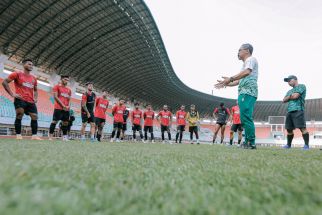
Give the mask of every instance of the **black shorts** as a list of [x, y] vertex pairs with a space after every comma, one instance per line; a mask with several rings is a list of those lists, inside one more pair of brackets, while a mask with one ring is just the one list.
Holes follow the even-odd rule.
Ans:
[[216, 124], [220, 125], [220, 127], [227, 125], [226, 124], [226, 122], [216, 122]]
[[293, 111], [295, 112], [291, 112], [287, 113], [286, 117], [285, 128], [288, 130], [293, 130], [297, 128], [301, 129], [302, 128], [306, 128], [306, 123], [304, 111]]
[[82, 119], [82, 123], [94, 123], [95, 122], [94, 113], [92, 112], [91, 111], [89, 119], [86, 113], [82, 113], [81, 117]]
[[30, 103], [20, 99], [15, 98], [14, 101], [14, 105], [15, 109], [22, 108], [24, 109], [24, 113], [27, 115], [29, 115], [29, 113], [33, 113], [36, 114], [38, 113], [37, 108], [35, 103]]
[[170, 132], [169, 126], [167, 126], [161, 125], [161, 132], [166, 132], [164, 131]]
[[153, 132], [153, 126], [144, 126], [144, 132], [154, 133]]
[[237, 132], [237, 130], [241, 132], [243, 131], [242, 125], [240, 124], [233, 124], [231, 127], [231, 131], [236, 132]]
[[185, 125], [178, 125], [177, 127], [177, 131], [185, 131]]
[[190, 133], [195, 132], [195, 133], [198, 132], [198, 126], [189, 126], [189, 131]]
[[101, 125], [103, 122], [105, 125], [106, 119], [102, 119], [102, 118], [95, 117], [95, 122], [96, 126]]
[[58, 109], [54, 109], [53, 117], [53, 121], [57, 121], [56, 122], [60, 121], [60, 120], [64, 122], [69, 121], [70, 113], [69, 111], [62, 110]]
[[141, 125], [135, 125], [135, 123], [132, 127], [132, 130], [135, 131], [141, 131], [142, 129]]
[[119, 129], [123, 129], [124, 131], [123, 127], [123, 123], [121, 122], [114, 122], [113, 124], [113, 128], [116, 129], [116, 128]]

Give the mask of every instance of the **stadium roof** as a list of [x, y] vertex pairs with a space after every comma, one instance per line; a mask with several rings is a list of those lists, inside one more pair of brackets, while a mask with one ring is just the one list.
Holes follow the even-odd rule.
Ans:
[[[234, 100], [216, 97], [194, 90], [185, 85], [175, 74], [156, 24], [146, 4], [141, 0], [22, 0], [2, 0], [0, 4], [0, 43], [1, 51], [14, 61], [20, 62], [23, 58], [31, 58], [35, 60], [35, 65], [45, 72], [54, 72], [60, 74], [69, 74], [81, 83], [93, 81], [95, 87], [108, 90], [116, 95], [148, 102], [157, 107], [167, 104], [174, 108], [182, 104], [196, 104], [202, 115], [211, 114], [214, 107], [223, 101], [229, 106], [235, 104]], [[258, 102], [255, 112], [255, 120], [267, 120], [268, 115], [285, 115], [285, 106], [277, 102]], [[308, 105], [314, 112], [309, 112], [308, 119], [322, 120], [321, 100], [309, 100]]]

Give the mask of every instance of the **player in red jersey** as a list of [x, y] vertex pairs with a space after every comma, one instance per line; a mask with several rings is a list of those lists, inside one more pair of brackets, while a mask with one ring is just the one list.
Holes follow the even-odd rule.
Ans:
[[238, 100], [237, 102], [237, 105], [232, 107], [231, 112], [231, 118], [230, 120], [232, 123], [230, 134], [230, 145], [234, 144], [233, 143], [234, 133], [238, 131], [238, 145], [239, 147], [242, 139], [242, 134], [243, 130], [240, 117], [240, 112], [238, 104]]
[[135, 103], [135, 108], [131, 113], [131, 120], [132, 124], [133, 138], [135, 142], [136, 140], [136, 131], [139, 131], [140, 137], [142, 142], [145, 142], [143, 138], [142, 128], [141, 123], [142, 118], [143, 120], [143, 113], [139, 108], [139, 103]]
[[183, 105], [179, 108], [181, 109], [177, 111], [176, 114], [177, 128], [176, 139], [175, 143], [176, 142], [177, 144], [179, 136], [180, 135], [179, 143], [183, 142], [182, 141], [183, 133], [185, 131], [186, 121], [186, 117], [187, 113], [185, 111], [185, 106]]
[[117, 142], [121, 141], [119, 140], [121, 132], [122, 132], [124, 120], [123, 116], [125, 109], [126, 111], [126, 107], [124, 104], [124, 100], [122, 99], [120, 99], [118, 104], [115, 105], [112, 110], [112, 113], [114, 117], [113, 130], [111, 138], [111, 142], [115, 141], [114, 140], [115, 134], [116, 132], [116, 140]]
[[146, 142], [148, 138], [147, 133], [148, 131], [151, 135], [151, 142], [154, 143], [153, 125], [153, 123], [155, 114], [154, 111], [153, 112], [150, 104], [146, 106], [148, 107], [147, 108], [143, 115], [144, 121], [144, 130], [145, 140]]
[[[38, 99], [37, 82], [36, 77], [30, 74], [33, 69], [33, 63], [31, 59], [26, 59], [22, 62], [24, 70], [22, 71], [16, 71], [10, 74], [2, 83], [4, 88], [10, 96], [14, 98], [14, 104], [16, 112], [16, 117], [14, 125], [15, 125], [15, 129], [18, 141], [22, 139], [21, 132], [21, 122], [24, 114], [30, 115], [31, 119], [32, 139], [35, 140], [42, 140], [37, 136], [38, 124], [38, 117], [36, 104]], [[8, 84], [14, 80], [15, 90], [14, 94]]]
[[171, 145], [171, 135], [170, 131], [172, 120], [172, 113], [168, 110], [168, 106], [166, 105], [164, 105], [162, 111], [160, 111], [157, 118], [160, 123], [161, 127], [162, 142], [164, 143], [165, 138], [164, 137], [164, 132], [167, 131], [168, 135], [169, 142]]
[[49, 140], [52, 140], [53, 134], [55, 130], [56, 126], [56, 124], [60, 121], [62, 121], [61, 129], [63, 133], [63, 141], [68, 141], [68, 136], [67, 134], [70, 115], [70, 108], [71, 90], [67, 85], [69, 81], [69, 76], [65, 75], [63, 75], [62, 74], [60, 83], [54, 86], [53, 89], [53, 93], [55, 101], [54, 106], [54, 108], [53, 119], [49, 129]]
[[96, 106], [94, 114], [95, 118], [96, 130], [97, 132], [96, 137], [99, 142], [101, 141], [102, 133], [106, 120], [106, 112], [108, 108], [109, 102], [107, 98], [108, 93], [106, 92], [108, 91], [104, 90], [103, 89], [102, 96], [97, 98], [96, 101]]

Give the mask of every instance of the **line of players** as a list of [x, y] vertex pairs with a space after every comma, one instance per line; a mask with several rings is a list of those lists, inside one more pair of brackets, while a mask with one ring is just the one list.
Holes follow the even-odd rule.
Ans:
[[[155, 116], [160, 124], [162, 141], [165, 142], [165, 131], [168, 135], [168, 140], [171, 144], [171, 134], [170, 129], [172, 125], [172, 119], [173, 117], [167, 105], [163, 105], [163, 110], [156, 115], [151, 105], [147, 105], [145, 112], [140, 109], [139, 103], [135, 103], [135, 107], [133, 111], [129, 112], [123, 99], [120, 99], [118, 103], [113, 106], [112, 113], [114, 120], [113, 125], [113, 129], [111, 137], [111, 142], [119, 142], [123, 140], [125, 132], [127, 129], [127, 121], [129, 117], [132, 123], [133, 139], [136, 142], [136, 134], [138, 131], [142, 142], [148, 141], [148, 133], [150, 133], [151, 142], [154, 142], [154, 138], [153, 127]], [[106, 113], [109, 103], [107, 99], [107, 92], [104, 90], [102, 96], [97, 98], [93, 90], [93, 83], [86, 83], [87, 91], [83, 94], [81, 103], [82, 109], [82, 122], [81, 139], [85, 141], [85, 129], [88, 122], [91, 126], [91, 141], [101, 141], [102, 133], [106, 120]], [[180, 109], [176, 113], [177, 132], [176, 137], [176, 142], [182, 143], [183, 132], [185, 129], [187, 123], [189, 123], [189, 127], [191, 143], [193, 143], [193, 134], [195, 134], [197, 144], [199, 144], [199, 136], [198, 132], [199, 114], [194, 105], [191, 105], [189, 113], [185, 111], [185, 107], [183, 104]], [[144, 121], [144, 137], [142, 130], [142, 121]], [[66, 77], [62, 75], [62, 80], [61, 84], [63, 84]], [[54, 99], [59, 101], [59, 97]], [[94, 136], [96, 131], [96, 137]], [[67, 140], [64, 137], [63, 140]]]
[[[31, 59], [26, 59], [22, 62], [23, 66], [23, 71], [15, 71], [8, 76], [2, 83], [4, 88], [10, 96], [14, 98], [14, 105], [16, 112], [15, 127], [16, 139], [22, 140], [21, 129], [21, 123], [24, 114], [29, 115], [31, 119], [32, 140], [42, 140], [37, 134], [38, 128], [38, 112], [37, 107], [38, 95], [37, 78], [30, 73], [33, 69], [33, 63]], [[153, 126], [153, 122], [155, 114], [152, 110], [151, 105], [148, 105], [146, 111], [142, 112], [139, 108], [139, 104], [135, 104], [135, 109], [130, 114], [122, 99], [112, 108], [112, 113], [114, 117], [113, 129], [111, 141], [113, 141], [116, 133], [116, 141], [120, 141], [120, 137], [124, 139], [124, 133], [126, 130], [127, 119], [129, 115], [133, 125], [133, 139], [136, 139], [136, 133], [138, 130], [142, 141], [146, 141], [148, 131], [151, 135], [151, 141], [154, 142]], [[87, 91], [82, 95], [81, 106], [81, 116], [82, 120], [81, 135], [81, 140], [85, 140], [85, 130], [88, 123], [90, 124], [90, 129], [91, 141], [101, 141], [102, 133], [106, 120], [106, 112], [108, 108], [109, 102], [107, 98], [107, 92], [105, 89], [101, 96], [97, 97], [93, 90], [93, 83], [86, 83]], [[63, 141], [68, 141], [68, 132], [70, 129], [70, 119], [71, 89], [67, 86], [69, 81], [69, 76], [63, 74], [59, 83], [53, 87], [54, 104], [53, 119], [49, 128], [49, 140], [53, 140], [53, 136], [57, 123], [61, 120], [61, 128], [63, 135]], [[197, 143], [199, 143], [198, 128], [199, 114], [194, 105], [191, 105], [191, 111], [186, 113], [183, 105], [176, 115], [177, 119], [178, 131], [176, 137], [176, 143], [179, 139], [180, 144], [181, 142], [184, 129], [187, 121], [189, 125], [191, 141], [195, 132]], [[172, 114], [168, 109], [167, 105], [164, 105], [163, 110], [158, 113], [157, 118], [161, 126], [162, 139], [164, 142], [164, 133], [167, 132], [169, 141], [171, 141], [171, 136], [170, 129], [172, 121]], [[141, 125], [141, 120], [144, 120], [144, 127], [145, 137], [143, 140], [143, 135]], [[14, 82], [15, 92], [11, 91], [10, 82]]]
[[[114, 118], [113, 126], [113, 130], [111, 138], [111, 142], [116, 141], [118, 142], [124, 139], [124, 134], [127, 129], [127, 120], [130, 117], [132, 123], [133, 139], [136, 140], [136, 132], [139, 132], [140, 137], [143, 142], [147, 141], [149, 132], [151, 137], [151, 141], [154, 142], [153, 124], [154, 122], [155, 113], [149, 104], [144, 112], [139, 109], [139, 103], [135, 103], [135, 109], [130, 113], [127, 108], [123, 99], [120, 99], [118, 103], [112, 108], [112, 114]], [[93, 90], [93, 84], [89, 82], [86, 85], [88, 90], [82, 95], [81, 106], [81, 115], [82, 121], [81, 136], [81, 140], [85, 141], [85, 130], [88, 123], [90, 124], [90, 129], [91, 141], [101, 141], [102, 132], [106, 122], [106, 114], [109, 104], [107, 97], [107, 91], [104, 90], [101, 97], [97, 97]], [[57, 123], [60, 119], [62, 121], [63, 141], [68, 141], [66, 129], [68, 123], [70, 103], [71, 91], [67, 86], [69, 80], [69, 76], [61, 76], [61, 82], [53, 87], [53, 92], [55, 100], [53, 119], [50, 127], [49, 138], [51, 141]], [[185, 112], [185, 106], [181, 106], [181, 109], [177, 111], [176, 115], [177, 123], [177, 129], [176, 142], [181, 143], [184, 130], [187, 122], [189, 123], [189, 127], [191, 142], [193, 139], [193, 132], [195, 134], [198, 145], [199, 143], [198, 127], [199, 117], [199, 113], [192, 104], [190, 112]], [[172, 113], [168, 110], [168, 106], [164, 105], [163, 110], [158, 113], [157, 118], [161, 127], [161, 134], [163, 143], [165, 139], [164, 133], [167, 132], [169, 141], [171, 144], [171, 135], [170, 130], [172, 122]], [[144, 139], [143, 136], [141, 122], [144, 121]]]
[[[12, 73], [4, 80], [2, 84], [9, 95], [14, 98], [14, 104], [16, 112], [15, 129], [17, 135], [17, 139], [22, 139], [21, 132], [21, 121], [24, 114], [31, 115], [32, 140], [42, 140], [37, 136], [38, 124], [38, 113], [36, 104], [38, 99], [37, 80], [34, 76], [30, 74], [33, 69], [33, 62], [29, 59], [23, 60], [23, 71], [16, 71]], [[154, 142], [153, 124], [155, 115], [160, 124], [162, 141], [165, 142], [165, 132], [167, 132], [169, 142], [171, 142], [171, 134], [170, 129], [172, 125], [172, 115], [167, 105], [163, 105], [163, 110], [156, 115], [152, 109], [151, 104], [147, 106], [145, 111], [140, 110], [138, 102], [135, 105], [135, 109], [130, 113], [125, 105], [125, 101], [121, 99], [112, 109], [112, 113], [114, 117], [113, 129], [111, 141], [119, 141], [124, 139], [124, 134], [127, 129], [126, 127], [129, 116], [133, 126], [133, 139], [136, 140], [136, 132], [139, 132], [142, 141], [147, 141], [148, 137], [147, 133], [150, 133], [151, 141]], [[90, 129], [91, 141], [101, 141], [102, 132], [106, 122], [106, 112], [110, 103], [107, 98], [108, 94], [106, 90], [103, 91], [101, 96], [97, 97], [93, 90], [93, 83], [86, 83], [87, 91], [82, 95], [81, 106], [81, 116], [82, 120], [81, 135], [81, 140], [85, 141], [85, 130], [88, 123], [90, 124]], [[53, 87], [54, 105], [53, 119], [49, 128], [49, 140], [53, 140], [53, 136], [57, 123], [61, 120], [61, 128], [63, 135], [63, 141], [68, 141], [68, 132], [71, 126], [70, 122], [71, 117], [70, 113], [71, 89], [67, 86], [69, 82], [69, 76], [63, 74], [59, 83]], [[190, 111], [186, 112], [183, 104], [176, 113], [177, 132], [175, 140], [180, 143], [182, 142], [183, 134], [187, 123], [189, 125], [190, 139], [193, 144], [193, 134], [195, 134], [197, 144], [199, 144], [199, 138], [198, 129], [200, 116], [194, 104], [190, 106]], [[221, 128], [222, 135], [221, 141], [223, 143], [225, 127], [230, 114], [229, 109], [225, 108], [223, 102], [219, 108], [214, 109], [214, 116], [217, 120], [214, 138], [214, 143], [218, 132]], [[238, 143], [240, 144], [242, 131], [239, 114], [239, 108], [236, 106], [232, 108], [232, 117], [233, 123], [230, 143], [232, 144], [233, 133], [239, 131], [239, 139]], [[14, 94], [9, 85], [13, 80], [15, 88]], [[144, 121], [144, 139], [142, 131], [142, 121]]]

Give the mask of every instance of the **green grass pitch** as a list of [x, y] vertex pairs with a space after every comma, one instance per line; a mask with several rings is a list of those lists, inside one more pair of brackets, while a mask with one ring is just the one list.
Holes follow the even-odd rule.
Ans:
[[0, 139], [0, 214], [78, 214], [133, 214], [137, 215], [170, 214], [217, 214], [221, 215], [240, 214], [273, 214], [322, 214], [322, 151], [318, 150], [302, 151], [298, 149], [285, 150], [274, 148], [260, 148], [256, 150], [247, 150], [216, 145], [173, 145], [163, 144], [117, 143], [83, 144], [77, 141], [72, 141], [67, 143], [43, 141], [39, 142], [10, 140]]

